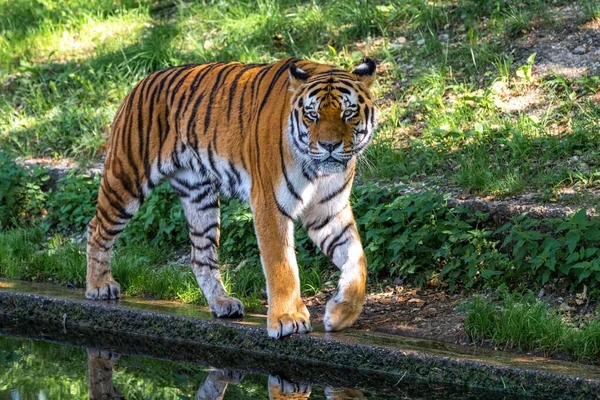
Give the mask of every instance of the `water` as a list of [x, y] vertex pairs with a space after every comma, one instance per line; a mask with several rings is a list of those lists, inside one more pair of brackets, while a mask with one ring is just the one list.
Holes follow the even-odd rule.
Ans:
[[[214, 368], [196, 363], [179, 362], [133, 355], [121, 355], [106, 349], [84, 348], [44, 341], [4, 336], [0, 336], [0, 400], [57, 399], [303, 399], [470, 399], [490, 399], [489, 393], [476, 393], [457, 390], [440, 385], [415, 387], [395, 378], [396, 384], [380, 375], [367, 379], [358, 372], [354, 380], [352, 372], [334, 377], [335, 370], [325, 368], [317, 378], [317, 383], [295, 381], [285, 377], [286, 366], [274, 364], [278, 375], [265, 375], [246, 372], [242, 369]], [[362, 382], [362, 386], [353, 387], [352, 382]], [[493, 398], [507, 398], [496, 394]], [[169, 354], [169, 348], [164, 348], [165, 354]], [[341, 388], [340, 382], [348, 383]]]

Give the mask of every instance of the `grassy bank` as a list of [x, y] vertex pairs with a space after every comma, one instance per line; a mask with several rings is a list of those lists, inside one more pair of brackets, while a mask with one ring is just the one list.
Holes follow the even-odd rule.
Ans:
[[[596, 126], [600, 113], [597, 99], [600, 78], [584, 73], [535, 75], [536, 58], [522, 46], [533, 31], [561, 32], [564, 28], [585, 30], [600, 16], [599, 6], [594, 1], [555, 1], [550, 5], [544, 0], [509, 2], [492, 0], [428, 1], [422, 0], [309, 2], [289, 0], [179, 2], [164, 1], [149, 3], [130, 0], [108, 0], [44, 2], [2, 0], [0, 6], [1, 47], [0, 56], [0, 146], [22, 157], [74, 158], [83, 164], [103, 156], [109, 125], [120, 101], [137, 81], [151, 72], [171, 65], [218, 60], [269, 62], [288, 56], [304, 57], [349, 68], [365, 54], [375, 56], [379, 63], [379, 83], [375, 88], [381, 114], [377, 140], [361, 163], [361, 175], [370, 179], [398, 179], [457, 186], [469, 192], [505, 196], [538, 189], [540, 201], [554, 200], [567, 188], [584, 189], [597, 188], [600, 183], [598, 157], [600, 142]], [[598, 204], [583, 193], [570, 200]]]
[[477, 297], [467, 306], [468, 312], [465, 329], [474, 342], [478, 343], [482, 342], [501, 348], [518, 349], [524, 351], [533, 351], [547, 355], [560, 355], [575, 359], [600, 362], [600, 319], [594, 319], [588, 324], [580, 328], [567, 323], [559, 311], [540, 300], [530, 293], [526, 295], [503, 293], [498, 299], [485, 299], [481, 297]]
[[[375, 283], [384, 277], [405, 278], [417, 286], [435, 278], [444, 282], [450, 290], [505, 286], [538, 289], [547, 283], [560, 290], [575, 291], [587, 285], [592, 296], [600, 295], [597, 289], [600, 278], [600, 218], [587, 219], [585, 209], [565, 218], [537, 220], [522, 215], [500, 227], [494, 225], [488, 215], [462, 207], [450, 208], [444, 195], [428, 192], [400, 195], [401, 188], [368, 185], [354, 187], [351, 200], [369, 264], [369, 279]], [[72, 174], [60, 179], [52, 192], [45, 192], [40, 188], [45, 178], [42, 170], [15, 169], [14, 162], [5, 159], [4, 171], [0, 163], [0, 176], [10, 176], [12, 180], [12, 207], [0, 207], [0, 219], [7, 227], [32, 226], [39, 246], [63, 248], [62, 238], [74, 235], [81, 240], [86, 223], [93, 214], [98, 187], [98, 178]], [[189, 247], [186, 221], [178, 199], [166, 184], [154, 191], [117, 241], [119, 251], [140, 247], [125, 259], [135, 260], [138, 254], [154, 254], [144, 246], [160, 246], [171, 251]], [[233, 292], [247, 296], [258, 295], [264, 286], [251, 214], [247, 206], [235, 200], [222, 202], [220, 261], [238, 274], [232, 285]], [[308, 238], [305, 231], [299, 228], [296, 233], [297, 257], [302, 268], [306, 291], [317, 292], [333, 271], [333, 267]], [[0, 272], [19, 270], [22, 278], [31, 279], [38, 273], [27, 269], [30, 259], [15, 266], [8, 255], [20, 248], [25, 256], [31, 257], [28, 246], [20, 247], [22, 229], [11, 229], [0, 235], [1, 241], [8, 241], [0, 257]], [[140, 265], [150, 265], [158, 270], [165, 260], [163, 250], [154, 256], [141, 256]], [[81, 274], [70, 283], [82, 285], [84, 268], [80, 267]], [[67, 240], [65, 251], [82, 252]], [[174, 293], [163, 294], [161, 289], [146, 292], [172, 298]], [[41, 232], [59, 239], [46, 243]], [[133, 277], [142, 272], [136, 269], [129, 274]], [[185, 287], [189, 288], [189, 278], [184, 278]], [[75, 263], [84, 263], [82, 254]], [[133, 279], [125, 277], [121, 281], [126, 283]], [[48, 264], [58, 264], [58, 258]], [[185, 299], [188, 295], [176, 295]]]

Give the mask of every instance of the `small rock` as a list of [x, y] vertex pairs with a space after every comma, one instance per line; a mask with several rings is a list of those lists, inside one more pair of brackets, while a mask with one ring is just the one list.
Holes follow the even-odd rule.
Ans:
[[544, 296], [545, 292], [543, 288], [539, 291], [539, 292], [537, 297], [540, 298], [542, 298]]
[[398, 296], [393, 296], [391, 300], [395, 303], [398, 302]]
[[405, 37], [401, 36], [395, 39], [396, 44], [397, 43], [405, 43], [407, 39]]
[[570, 306], [566, 303], [562, 303], [560, 307], [561, 310], [567, 312], [576, 310], [575, 309], [575, 307]]
[[438, 34], [438, 39], [443, 42], [445, 42], [449, 40], [449, 35], [447, 34], [440, 34], [439, 36]]
[[421, 39], [417, 41], [417, 44], [420, 46], [424, 44], [425, 43], [425, 39]]
[[438, 311], [434, 308], [429, 308], [427, 311], [431, 314], [433, 314], [437, 312]]
[[420, 304], [424, 303], [424, 300], [417, 298], [412, 298], [408, 300], [408, 303], [416, 303]]
[[585, 46], [578, 46], [572, 50], [572, 53], [576, 55], [581, 55], [586, 54], [589, 50], [590, 49]]
[[[402, 285], [404, 284], [404, 280], [402, 279], [396, 278], [394, 281], [394, 285]], [[409, 120], [407, 123], [410, 122]], [[404, 124], [404, 121], [403, 122]]]
[[563, 297], [558, 297], [556, 300], [557, 303], [563, 303], [564, 300]]

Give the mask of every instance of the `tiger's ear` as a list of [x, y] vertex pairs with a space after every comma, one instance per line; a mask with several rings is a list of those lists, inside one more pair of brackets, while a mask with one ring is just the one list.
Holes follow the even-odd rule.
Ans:
[[362, 62], [352, 73], [358, 77], [360, 81], [362, 81], [369, 88], [375, 80], [376, 64], [374, 60], [370, 58], [364, 58]]
[[289, 68], [290, 90], [294, 90], [305, 82], [309, 78], [309, 74], [295, 65], [296, 64], [290, 64]]

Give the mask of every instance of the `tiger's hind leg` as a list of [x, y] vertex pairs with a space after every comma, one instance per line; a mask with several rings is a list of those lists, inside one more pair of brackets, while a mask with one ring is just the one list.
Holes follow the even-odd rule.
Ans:
[[87, 257], [86, 298], [96, 300], [107, 300], [119, 298], [121, 294], [120, 285], [113, 279], [110, 266], [112, 248], [117, 238], [138, 209], [141, 203], [141, 197], [136, 197], [131, 194], [132, 190], [124, 182], [117, 178], [110, 171], [105, 171], [99, 190], [96, 214], [87, 226]]
[[239, 300], [228, 295], [222, 283], [217, 256], [217, 251], [219, 240], [220, 214], [217, 185], [201, 173], [186, 170], [176, 173], [170, 180], [171, 185], [180, 198], [188, 224], [190, 239], [192, 243], [191, 261], [193, 270], [199, 285], [208, 302], [211, 312], [217, 317], [240, 317], [244, 315], [244, 309], [242, 304]]

